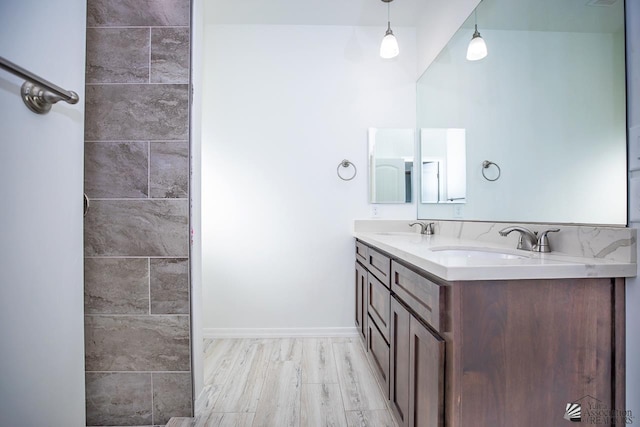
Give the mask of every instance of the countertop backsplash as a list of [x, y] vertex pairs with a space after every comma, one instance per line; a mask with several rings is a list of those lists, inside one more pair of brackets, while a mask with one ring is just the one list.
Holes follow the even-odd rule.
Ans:
[[[418, 220], [425, 223], [433, 222], [436, 234], [468, 240], [484, 241], [503, 245], [507, 248], [515, 249], [519, 234], [515, 232], [503, 237], [498, 232], [504, 228], [515, 225], [539, 232], [553, 228], [559, 228], [560, 232], [547, 234], [553, 252], [579, 257], [605, 259], [622, 262], [636, 263], [637, 239], [637, 230], [632, 228], [594, 225], [540, 224], [516, 223], [503, 223], [462, 221]], [[419, 233], [420, 227], [416, 226], [410, 227], [413, 220], [354, 220], [354, 232], [412, 232]]]

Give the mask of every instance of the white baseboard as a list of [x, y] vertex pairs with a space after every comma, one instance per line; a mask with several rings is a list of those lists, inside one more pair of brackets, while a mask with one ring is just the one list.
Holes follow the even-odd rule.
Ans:
[[211, 339], [220, 338], [281, 338], [304, 337], [358, 337], [357, 327], [340, 327], [318, 328], [203, 328], [203, 337]]

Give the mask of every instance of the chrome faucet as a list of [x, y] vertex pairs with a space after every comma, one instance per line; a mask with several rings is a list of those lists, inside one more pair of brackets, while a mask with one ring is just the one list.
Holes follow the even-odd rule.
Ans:
[[415, 222], [409, 224], [410, 227], [416, 225], [420, 225], [421, 229], [421, 234], [428, 235], [433, 235], [434, 233], [434, 223], [432, 222], [426, 224], [422, 222]]
[[499, 231], [500, 236], [506, 236], [512, 232], [515, 231], [519, 232], [520, 234], [518, 242], [517, 249], [533, 251], [534, 246], [537, 244], [537, 234], [523, 227], [516, 226], [512, 226]]
[[512, 226], [499, 231], [500, 236], [506, 236], [514, 231], [520, 232], [517, 249], [530, 251], [547, 253], [551, 251], [547, 235], [550, 232], [557, 232], [561, 230], [557, 229], [551, 229], [543, 231], [539, 236], [537, 232], [532, 232], [526, 228], [518, 226]]

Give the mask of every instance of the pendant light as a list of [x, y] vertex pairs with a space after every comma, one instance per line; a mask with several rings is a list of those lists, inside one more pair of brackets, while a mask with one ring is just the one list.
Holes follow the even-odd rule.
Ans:
[[466, 59], [470, 61], [475, 61], [480, 60], [486, 57], [488, 53], [486, 44], [484, 40], [478, 31], [477, 26], [477, 8], [474, 12], [475, 27], [475, 31], [470, 42], [469, 43], [466, 56]]
[[397, 41], [391, 29], [390, 24], [390, 7], [389, 3], [394, 0], [381, 0], [387, 4], [388, 8], [388, 27], [380, 47], [380, 56], [383, 58], [388, 59], [396, 57], [399, 53], [399, 49]]

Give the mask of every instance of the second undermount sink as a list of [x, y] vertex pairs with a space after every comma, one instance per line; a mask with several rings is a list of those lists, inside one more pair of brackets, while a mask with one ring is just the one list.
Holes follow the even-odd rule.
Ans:
[[440, 255], [458, 257], [482, 259], [498, 259], [507, 260], [524, 259], [529, 258], [528, 256], [515, 254], [492, 249], [474, 248], [435, 248], [431, 250]]

